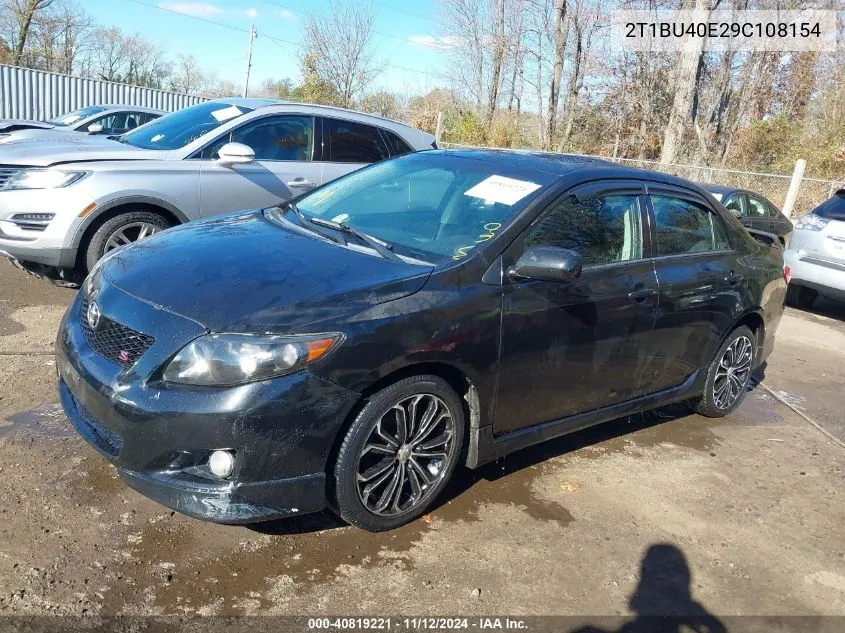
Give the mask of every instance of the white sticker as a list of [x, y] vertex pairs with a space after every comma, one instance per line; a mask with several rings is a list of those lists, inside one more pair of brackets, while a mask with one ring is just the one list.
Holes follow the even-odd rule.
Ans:
[[348, 221], [350, 215], [346, 213], [342, 213], [332, 218], [332, 222], [338, 223], [342, 223]]
[[541, 187], [540, 184], [495, 175], [487, 178], [466, 191], [464, 195], [470, 196], [508, 205], [512, 205]]
[[717, 201], [721, 201], [723, 197], [723, 194], [716, 192], [711, 192], [711, 194]]
[[210, 113], [218, 122], [224, 122], [239, 116], [244, 113], [237, 107], [231, 104], [231, 106], [217, 110]]

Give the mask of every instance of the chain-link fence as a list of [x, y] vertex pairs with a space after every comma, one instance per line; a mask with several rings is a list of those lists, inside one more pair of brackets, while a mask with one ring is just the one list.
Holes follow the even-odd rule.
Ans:
[[[573, 154], [579, 156], [603, 159], [612, 162], [676, 175], [692, 181], [746, 189], [758, 192], [782, 208], [793, 176], [788, 175], [741, 171], [703, 166], [675, 164], [661, 164], [656, 161]], [[802, 178], [795, 203], [791, 213], [793, 219], [801, 217], [829, 198], [840, 188], [845, 188], [845, 181], [835, 181], [806, 178]], [[443, 148], [478, 148], [473, 146], [442, 142], [437, 145]]]

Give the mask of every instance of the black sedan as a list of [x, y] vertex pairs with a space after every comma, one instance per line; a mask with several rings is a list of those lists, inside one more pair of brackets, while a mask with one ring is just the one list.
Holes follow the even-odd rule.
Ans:
[[764, 197], [757, 193], [742, 189], [705, 184], [704, 187], [747, 228], [770, 233], [776, 235], [784, 246], [789, 235], [793, 230], [793, 224], [774, 204]]
[[62, 406], [79, 432], [111, 462], [129, 485], [180, 512], [221, 523], [246, 523], [331, 508], [349, 523], [374, 531], [396, 528], [429, 509], [457, 466], [474, 467], [540, 441], [671, 402], [687, 401], [701, 414], [720, 418], [741, 404], [752, 372], [771, 352], [786, 290], [781, 249], [760, 245], [700, 187], [676, 177], [571, 157], [490, 151], [425, 151], [373, 165], [312, 191], [293, 203], [191, 223], [113, 252], [96, 266], [63, 319], [56, 346]]

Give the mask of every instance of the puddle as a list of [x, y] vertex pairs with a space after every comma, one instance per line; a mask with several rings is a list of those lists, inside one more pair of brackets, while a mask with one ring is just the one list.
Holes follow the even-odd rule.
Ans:
[[[138, 596], [147, 596], [151, 606], [168, 614], [201, 612], [214, 602], [222, 614], [238, 615], [267, 609], [277, 604], [267, 596], [275, 582], [285, 582], [293, 593], [301, 593], [316, 585], [342, 577], [349, 568], [389, 568], [405, 571], [413, 571], [413, 562], [406, 554], [432, 525], [422, 519], [392, 532], [372, 534], [344, 525], [326, 512], [304, 517], [255, 526], [254, 530], [237, 527], [189, 524], [178, 526], [170, 519], [149, 526], [131, 548], [131, 555], [117, 568], [127, 575], [110, 588], [102, 609], [103, 614], [119, 613], [126, 604], [138, 604]], [[236, 537], [241, 537], [240, 543], [210, 560], [195, 561], [211, 548]]]
[[73, 437], [76, 433], [68, 421], [60, 404], [47, 404], [28, 411], [11, 415], [6, 418], [4, 423], [0, 423], [0, 437], [15, 432], [19, 432], [36, 439], [61, 439]]

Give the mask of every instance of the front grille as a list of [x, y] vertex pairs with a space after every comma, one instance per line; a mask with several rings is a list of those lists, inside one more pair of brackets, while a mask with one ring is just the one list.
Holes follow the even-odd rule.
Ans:
[[90, 347], [97, 353], [112, 361], [124, 366], [129, 366], [135, 363], [154, 343], [154, 337], [138, 332], [104, 316], [100, 316], [100, 321], [96, 330], [90, 326], [87, 316], [88, 312], [89, 300], [86, 295], [81, 305], [80, 312], [80, 320], [85, 337]]
[[7, 181], [16, 173], [22, 170], [23, 168], [18, 166], [8, 165], [0, 165], [0, 190], [4, 187]]

